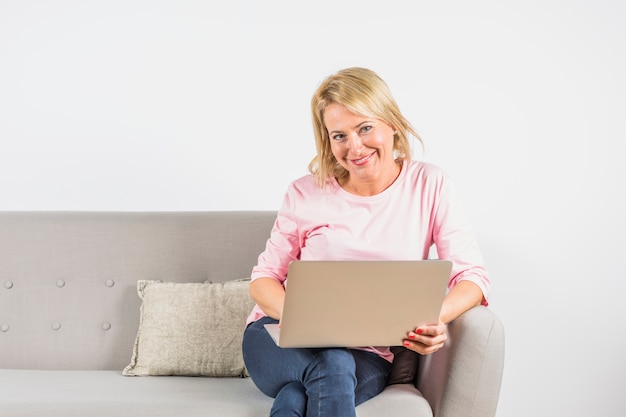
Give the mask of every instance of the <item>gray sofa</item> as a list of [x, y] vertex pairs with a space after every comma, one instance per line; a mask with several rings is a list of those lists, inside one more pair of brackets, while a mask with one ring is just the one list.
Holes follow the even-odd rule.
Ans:
[[[246, 278], [265, 244], [275, 217], [275, 212], [236, 212], [134, 213], [96, 212], [0, 212], [0, 416], [88, 416], [177, 416], [268, 416], [272, 400], [259, 392], [244, 372], [238, 376], [125, 376], [122, 371], [130, 364], [138, 338], [142, 301], [138, 294], [138, 281], [218, 283]], [[388, 416], [485, 417], [495, 415], [501, 382], [504, 353], [503, 325], [488, 308], [476, 307], [449, 325], [449, 341], [444, 349], [433, 355], [420, 358], [412, 382], [392, 384], [380, 395], [356, 408], [358, 417]], [[229, 347], [236, 350], [238, 341], [234, 339]], [[239, 303], [230, 299], [227, 306]]]

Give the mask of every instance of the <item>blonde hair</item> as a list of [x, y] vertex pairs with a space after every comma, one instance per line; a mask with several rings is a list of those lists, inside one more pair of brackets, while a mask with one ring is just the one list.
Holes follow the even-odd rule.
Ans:
[[353, 67], [341, 70], [329, 76], [323, 81], [314, 94], [311, 101], [312, 115], [317, 154], [309, 164], [309, 171], [315, 176], [319, 186], [323, 188], [329, 177], [333, 176], [340, 179], [346, 177], [348, 173], [337, 161], [332, 152], [328, 132], [324, 123], [324, 112], [329, 105], [336, 103], [344, 106], [352, 112], [367, 117], [372, 117], [383, 121], [398, 131], [394, 135], [394, 151], [398, 162], [411, 160], [411, 148], [409, 138], [409, 134], [413, 136], [421, 143], [421, 139], [409, 122], [402, 114], [387, 85], [376, 73], [366, 68]]

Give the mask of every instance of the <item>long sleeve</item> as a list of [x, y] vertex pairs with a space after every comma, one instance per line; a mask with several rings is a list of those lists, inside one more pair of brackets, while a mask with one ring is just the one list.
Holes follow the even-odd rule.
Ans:
[[490, 282], [478, 243], [460, 202], [459, 197], [453, 183], [446, 174], [442, 174], [438, 188], [438, 196], [433, 218], [433, 237], [439, 258], [451, 260], [453, 264], [449, 285], [450, 289], [462, 280], [471, 281], [480, 287], [483, 293], [483, 306], [488, 304]]

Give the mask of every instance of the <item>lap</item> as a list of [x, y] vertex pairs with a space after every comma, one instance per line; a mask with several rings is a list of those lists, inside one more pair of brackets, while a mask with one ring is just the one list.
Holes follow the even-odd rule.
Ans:
[[305, 376], [312, 364], [321, 361], [327, 362], [329, 372], [342, 373], [356, 379], [357, 403], [372, 397], [382, 390], [386, 384], [387, 376], [391, 367], [390, 363], [374, 353], [356, 349], [338, 348], [281, 348], [277, 346], [269, 334], [264, 328], [264, 324], [278, 322], [270, 317], [265, 317], [249, 325], [244, 333], [243, 346], [244, 361], [252, 379], [262, 392], [270, 396], [275, 397], [282, 387], [291, 382], [297, 382], [304, 383]]

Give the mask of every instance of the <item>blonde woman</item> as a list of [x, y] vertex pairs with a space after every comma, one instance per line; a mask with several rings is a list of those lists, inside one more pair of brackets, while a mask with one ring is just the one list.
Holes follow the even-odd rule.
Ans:
[[[355, 407], [384, 390], [394, 358], [389, 347], [374, 346], [354, 348], [304, 349], [283, 349], [276, 346], [263, 327], [267, 323], [275, 323], [281, 320], [288, 266], [293, 260], [426, 259], [433, 244], [439, 257], [453, 261], [448, 293], [443, 303], [439, 323], [407, 330], [404, 347], [424, 355], [437, 352], [447, 339], [446, 324], [476, 305], [487, 305], [489, 282], [478, 245], [461, 209], [453, 184], [442, 169], [432, 164], [411, 160], [409, 137], [420, 138], [400, 111], [386, 83], [373, 71], [363, 68], [347, 68], [327, 77], [314, 94], [311, 103], [317, 154], [309, 166], [310, 174], [295, 180], [289, 186], [264, 251], [253, 269], [250, 292], [256, 304], [248, 319], [243, 344], [244, 360], [253, 381], [262, 392], [274, 398], [271, 416], [355, 416]], [[363, 305], [363, 309], [376, 308]]]

